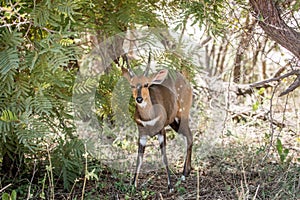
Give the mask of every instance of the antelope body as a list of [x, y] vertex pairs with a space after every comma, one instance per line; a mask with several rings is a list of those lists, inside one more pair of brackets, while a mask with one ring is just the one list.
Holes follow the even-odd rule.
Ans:
[[186, 155], [183, 172], [182, 179], [185, 180], [185, 177], [188, 176], [191, 170], [191, 158], [193, 139], [189, 126], [189, 113], [192, 102], [192, 89], [187, 81], [182, 74], [176, 72], [175, 76], [171, 77], [166, 69], [160, 71], [156, 74], [149, 76], [148, 75], [150, 64], [150, 54], [149, 56], [148, 65], [144, 74], [137, 77], [130, 68], [127, 59], [126, 61], [128, 70], [122, 67], [123, 76], [129, 81], [136, 104], [135, 119], [137, 124], [139, 133], [138, 150], [137, 164], [133, 182], [136, 188], [138, 176], [142, 163], [148, 135], [151, 137], [157, 135], [160, 145], [162, 160], [167, 172], [168, 182], [168, 188], [172, 191], [173, 187], [171, 182], [166, 153], [166, 136], [165, 127], [169, 125], [177, 132], [182, 134], [185, 136], [187, 144]]

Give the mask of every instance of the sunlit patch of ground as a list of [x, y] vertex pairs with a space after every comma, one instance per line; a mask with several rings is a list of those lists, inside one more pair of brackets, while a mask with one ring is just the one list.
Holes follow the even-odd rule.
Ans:
[[[267, 122], [260, 122], [261, 124], [244, 125], [233, 123], [228, 123], [227, 126], [228, 131], [226, 135], [221, 136], [215, 146], [210, 148], [208, 153], [199, 154], [202, 148], [201, 137], [205, 138], [205, 133], [200, 134], [195, 140], [193, 159], [193, 170], [190, 176], [184, 181], [180, 180], [182, 169], [183, 161], [174, 162], [170, 163], [175, 191], [172, 193], [168, 193], [166, 173], [163, 168], [141, 173], [139, 177], [139, 187], [135, 190], [130, 184], [133, 177], [131, 173], [119, 171], [101, 166], [103, 170], [99, 174], [99, 181], [89, 181], [85, 190], [86, 199], [196, 199], [300, 199], [300, 171], [299, 150], [290, 147], [299, 147], [298, 136], [287, 130], [283, 130], [282, 148], [290, 148], [289, 152], [284, 159], [280, 159], [276, 144], [276, 138], [274, 138], [274, 145], [270, 146], [269, 128]], [[73, 195], [80, 197], [81, 187], [78, 187]], [[151, 167], [151, 162], [155, 162], [151, 160], [145, 163], [143, 167], [147, 168]], [[157, 162], [161, 162], [160, 158]]]
[[[300, 199], [300, 129], [298, 105], [295, 99], [291, 99], [287, 102], [283, 99], [275, 98], [271, 120], [269, 115], [270, 101], [269, 95], [253, 108], [252, 103], [257, 101], [241, 102], [234, 105], [238, 112], [225, 112], [229, 107], [222, 101], [227, 99], [217, 94], [219, 102], [202, 99], [194, 99], [194, 104], [191, 113], [191, 128], [194, 135], [194, 142], [192, 163], [193, 169], [191, 175], [184, 181], [180, 181], [184, 158], [184, 142], [178, 134], [168, 131], [167, 151], [175, 192], [168, 193], [166, 173], [161, 163], [160, 152], [157, 139], [149, 140], [146, 147], [145, 160], [142, 167], [142, 172], [139, 177], [137, 190], [131, 186], [136, 158], [131, 153], [130, 170], [119, 170], [100, 162], [99, 166], [90, 165], [90, 169], [97, 168], [98, 180], [87, 181], [85, 189], [85, 199], [210, 199]], [[136, 141], [125, 141], [130, 144], [121, 147], [121, 151], [136, 152]], [[82, 194], [82, 181], [77, 184], [71, 197], [79, 199]]]

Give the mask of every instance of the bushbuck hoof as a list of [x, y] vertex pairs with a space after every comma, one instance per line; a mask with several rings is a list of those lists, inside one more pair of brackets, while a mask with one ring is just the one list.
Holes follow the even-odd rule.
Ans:
[[168, 185], [168, 187], [169, 193], [175, 192], [174, 191], [174, 189], [172, 185]]
[[185, 175], [182, 175], [181, 177], [181, 181], [185, 181], [186, 179]]

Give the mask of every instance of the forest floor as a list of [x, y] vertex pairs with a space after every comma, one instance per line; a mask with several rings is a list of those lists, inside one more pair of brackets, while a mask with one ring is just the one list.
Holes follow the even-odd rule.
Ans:
[[[197, 146], [193, 158], [193, 169], [190, 176], [185, 181], [181, 181], [182, 162], [170, 163], [170, 167], [172, 171], [172, 179], [175, 191], [170, 194], [167, 189], [167, 179], [165, 170], [163, 168], [139, 174], [139, 185], [137, 189], [133, 188], [130, 183], [132, 179], [132, 173], [127, 173], [123, 171], [114, 170], [108, 167], [102, 166], [98, 181], [88, 181], [85, 190], [85, 199], [183, 199], [210, 199], [208, 200], [226, 199], [300, 199], [300, 158], [299, 145], [300, 147], [299, 135], [292, 132], [285, 132], [281, 145], [275, 142], [270, 147], [269, 139], [261, 128], [260, 131], [252, 134], [250, 130], [246, 130], [247, 134], [231, 135], [226, 135], [219, 142], [202, 157], [197, 150]], [[74, 189], [73, 197], [78, 199], [82, 194], [82, 185]], [[289, 149], [286, 155], [283, 153], [285, 149]], [[195, 140], [195, 147], [198, 143], [196, 138]], [[278, 152], [282, 149], [281, 154]], [[254, 130], [260, 130], [252, 128]]]
[[[194, 101], [195, 104], [191, 112], [192, 123], [191, 128], [194, 135], [194, 143], [192, 161], [193, 169], [190, 176], [184, 181], [180, 181], [183, 163], [183, 155], [177, 155], [176, 143], [170, 144], [170, 137], [167, 143], [167, 152], [172, 173], [171, 177], [175, 191], [169, 194], [167, 187], [167, 180], [166, 173], [163, 167], [154, 169], [140, 175], [137, 190], [130, 185], [133, 170], [129, 172], [107, 169], [102, 171], [100, 176], [99, 181], [89, 182], [86, 188], [86, 199], [123, 199], [228, 199], [300, 199], [300, 123], [298, 106], [300, 99], [298, 94], [291, 98], [277, 98], [276, 93], [273, 99], [269, 96], [262, 96], [256, 95], [248, 104], [244, 97], [243, 101], [233, 103], [227, 108], [238, 108], [231, 112], [224, 112], [226, 104], [221, 100], [216, 103], [212, 103], [208, 106], [203, 106], [202, 102], [208, 102], [207, 99], [199, 99]], [[146, 168], [149, 161], [145, 160], [142, 167]], [[221, 99], [217, 92], [215, 100]], [[159, 152], [159, 147], [156, 143], [156, 151]], [[151, 162], [162, 162], [158, 159]], [[272, 115], [268, 114], [271, 108]]]
[[[237, 199], [242, 200], [255, 199], [264, 200], [285, 199], [300, 200], [300, 133], [299, 102], [299, 98], [289, 98], [285, 103], [274, 98], [273, 101], [277, 103], [272, 106], [272, 114], [270, 118], [270, 109], [269, 98], [264, 99], [257, 105], [255, 100], [246, 105], [243, 101], [242, 105], [234, 104], [233, 109], [214, 109], [220, 107], [214, 102], [203, 104], [204, 100], [200, 99], [194, 103], [194, 107], [191, 111], [191, 127], [194, 137], [192, 164], [193, 169], [189, 177], [185, 181], [181, 181], [181, 176], [184, 158], [184, 152], [182, 146], [176, 145], [183, 141], [175, 139], [181, 137], [168, 130], [167, 145], [167, 151], [171, 173], [171, 177], [175, 190], [170, 194], [167, 188], [167, 179], [165, 170], [162, 165], [158, 167], [157, 163], [161, 163], [159, 145], [156, 139], [148, 141], [142, 169], [148, 169], [139, 174], [138, 188], [134, 188], [131, 184], [136, 158], [136, 141], [124, 138], [120, 141], [127, 145], [120, 145], [120, 152], [131, 152], [127, 159], [131, 164], [127, 169], [120, 167], [114, 167], [102, 161], [91, 161], [87, 163], [86, 174], [77, 180], [70, 191], [63, 190], [63, 183], [55, 182], [55, 198], [48, 198], [49, 193], [41, 199], [76, 200], [81, 199], [90, 200], [99, 199], [103, 200], [148, 199], [166, 200], [171, 199], [194, 200], [192, 199], [226, 200]], [[40, 199], [42, 191], [48, 191], [52, 188], [44, 188], [44, 183], [38, 182], [34, 196], [26, 199]], [[116, 165], [121, 165], [120, 159], [115, 161]], [[109, 130], [114, 134], [117, 130]], [[220, 105], [225, 105], [221, 99]], [[150, 157], [155, 159], [146, 159]], [[231, 112], [223, 112], [226, 110]]]
[[[97, 173], [99, 180], [88, 181], [84, 189], [86, 199], [156, 199], [160, 200], [175, 199], [207, 199], [211, 200], [224, 199], [265, 199], [300, 199], [300, 126], [298, 96], [294, 98], [280, 99], [275, 96], [272, 100], [269, 96], [261, 96], [256, 93], [256, 97], [247, 103], [245, 99], [240, 103], [235, 102], [237, 98], [233, 97], [234, 101], [227, 109], [217, 92], [215, 100], [220, 102], [213, 101], [204, 105], [202, 102], [210, 102], [206, 100], [200, 99], [194, 101], [194, 106], [191, 112], [192, 123], [191, 127], [194, 137], [192, 164], [193, 169], [190, 176], [184, 181], [180, 181], [184, 159], [182, 154], [177, 154], [182, 148], [177, 149], [176, 144], [172, 142], [173, 138], [169, 134], [167, 144], [167, 151], [169, 162], [169, 166], [172, 172], [171, 177], [174, 187], [174, 192], [169, 193], [167, 187], [167, 180], [165, 168], [149, 168], [149, 162], [161, 162], [160, 158], [150, 161], [144, 160], [143, 168], [151, 169], [139, 175], [138, 188], [131, 187], [133, 167], [130, 171], [113, 169], [109, 166], [101, 165], [102, 170]], [[83, 190], [82, 185], [78, 184], [71, 195], [73, 199], [80, 199]], [[146, 147], [146, 157], [148, 152], [154, 151], [159, 152], [159, 146], [157, 142], [153, 149]], [[132, 156], [131, 161], [135, 162], [136, 158]], [[61, 199], [66, 199], [63, 194]], [[272, 108], [272, 115], [269, 113]]]
[[[182, 167], [171, 166], [173, 172], [172, 177], [174, 184], [174, 192], [169, 193], [167, 189], [167, 181], [166, 174], [164, 169], [141, 174], [139, 178], [139, 186], [136, 190], [129, 184], [132, 179], [131, 174], [116, 171], [109, 169], [103, 170], [99, 176], [99, 181], [88, 181], [85, 191], [85, 199], [300, 199], [300, 165], [290, 161], [283, 163], [273, 162], [269, 160], [262, 161], [262, 155], [257, 154], [255, 155], [245, 147], [244, 149], [218, 149], [219, 152], [215, 152], [202, 161], [198, 165], [194, 165], [194, 168], [190, 176], [184, 181], [180, 180]], [[81, 187], [75, 189], [74, 196], [81, 196]]]

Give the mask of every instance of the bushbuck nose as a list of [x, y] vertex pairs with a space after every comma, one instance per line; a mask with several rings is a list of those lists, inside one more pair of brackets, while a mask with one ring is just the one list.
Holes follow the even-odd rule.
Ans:
[[143, 99], [142, 97], [137, 97], [136, 100], [138, 103], [142, 103]]

